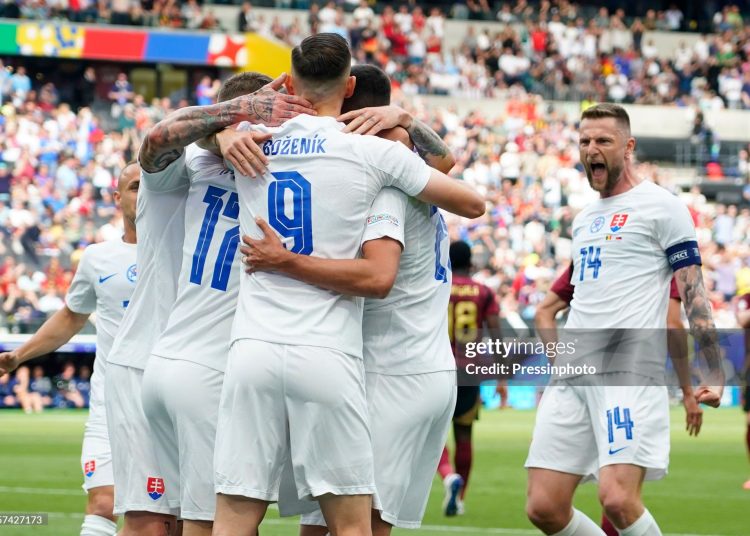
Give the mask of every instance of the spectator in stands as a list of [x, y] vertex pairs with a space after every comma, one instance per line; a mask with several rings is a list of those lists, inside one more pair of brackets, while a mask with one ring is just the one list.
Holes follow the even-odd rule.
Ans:
[[66, 362], [61, 373], [54, 378], [53, 381], [57, 392], [54, 398], [54, 403], [56, 407], [67, 408], [71, 407], [82, 408], [85, 406], [85, 401], [82, 395], [77, 388], [77, 384], [78, 380], [75, 375], [75, 368], [72, 362]]
[[18, 368], [15, 373], [15, 384], [13, 390], [17, 403], [23, 410], [27, 414], [34, 412], [38, 413], [42, 411], [41, 398], [30, 392], [30, 384], [29, 371], [28, 367], [23, 366]]
[[253, 11], [251, 2], [246, 1], [242, 3], [241, 11], [238, 14], [237, 27], [239, 32], [253, 32], [257, 31], [257, 22], [255, 14]]
[[0, 408], [14, 408], [19, 406], [14, 392], [14, 388], [16, 383], [15, 379], [11, 378], [9, 374], [0, 375]]
[[196, 104], [200, 106], [212, 104], [216, 102], [216, 97], [218, 93], [218, 88], [220, 84], [220, 80], [212, 81], [209, 76], [203, 76], [201, 79], [195, 90], [196, 98]]
[[84, 407], [89, 407], [91, 384], [91, 370], [88, 366], [84, 365], [79, 368], [79, 377], [76, 382], [76, 388], [83, 398], [84, 402]]
[[26, 68], [23, 66], [19, 66], [10, 78], [10, 95], [15, 106], [20, 107], [25, 101], [32, 88], [30, 79], [26, 73]]
[[40, 406], [43, 408], [50, 407], [52, 403], [53, 387], [51, 379], [44, 374], [44, 369], [38, 365], [33, 368], [29, 389], [33, 397], [38, 397]]
[[126, 73], [120, 72], [117, 77], [108, 94], [108, 98], [112, 101], [111, 116], [114, 118], [118, 118], [126, 104], [132, 102], [134, 95], [133, 88]]

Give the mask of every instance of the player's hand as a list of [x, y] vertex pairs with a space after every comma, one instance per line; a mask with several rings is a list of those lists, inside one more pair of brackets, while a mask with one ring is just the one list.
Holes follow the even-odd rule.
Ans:
[[249, 274], [259, 271], [271, 271], [278, 268], [291, 254], [284, 246], [277, 236], [273, 229], [261, 218], [256, 218], [256, 223], [264, 234], [263, 239], [253, 239], [246, 235], [242, 237], [243, 245], [240, 246], [240, 250], [243, 256], [241, 261], [245, 266], [245, 271]]
[[20, 364], [20, 360], [16, 352], [4, 352], [0, 354], [0, 376], [11, 372], [17, 368]]
[[700, 386], [695, 391], [695, 398], [697, 402], [716, 408], [720, 406], [722, 394], [723, 394], [723, 386]]
[[341, 115], [337, 119], [338, 121], [348, 123], [343, 131], [349, 133], [353, 132], [358, 134], [375, 135], [381, 131], [390, 129], [400, 126], [407, 130], [411, 125], [412, 116], [402, 108], [392, 105], [387, 106], [371, 107], [351, 111]]
[[683, 396], [683, 404], [686, 414], [686, 429], [690, 436], [698, 436], [702, 426], [703, 412], [696, 398], [695, 394], [691, 393], [688, 393]]
[[256, 174], [261, 175], [265, 173], [268, 160], [258, 144], [271, 138], [271, 133], [267, 133], [244, 131], [238, 131], [231, 128], [227, 128], [217, 133], [216, 138], [217, 145], [223, 157], [241, 174], [255, 178]]
[[253, 123], [260, 123], [269, 126], [278, 126], [290, 119], [302, 114], [317, 115], [311, 103], [302, 97], [279, 92], [287, 77], [287, 73], [282, 73], [279, 77], [251, 95], [239, 97], [247, 107], [247, 119]]

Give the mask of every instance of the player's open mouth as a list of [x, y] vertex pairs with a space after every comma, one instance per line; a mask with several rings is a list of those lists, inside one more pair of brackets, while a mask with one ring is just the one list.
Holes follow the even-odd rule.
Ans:
[[606, 166], [602, 163], [591, 163], [590, 166], [592, 177], [599, 179], [599, 178], [603, 178], [606, 174]]

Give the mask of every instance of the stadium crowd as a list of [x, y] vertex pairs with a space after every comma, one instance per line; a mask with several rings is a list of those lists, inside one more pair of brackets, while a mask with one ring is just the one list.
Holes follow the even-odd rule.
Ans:
[[[54, 88], [31, 89], [22, 94], [9, 88], [0, 116], [0, 284], [1, 330], [31, 333], [51, 313], [59, 309], [85, 245], [121, 236], [121, 223], [112, 196], [115, 178], [134, 154], [146, 130], [173, 108], [169, 99], [156, 99], [148, 105], [141, 96], [134, 94], [125, 74], [119, 76], [108, 96], [111, 102], [110, 113], [102, 117], [86, 106], [75, 113], [68, 104], [55, 101]], [[508, 90], [506, 109], [494, 118], [474, 112], [464, 116], [450, 109], [429, 109], [402, 86], [395, 91], [396, 101], [412, 109], [444, 138], [458, 160], [452, 174], [477, 186], [486, 196], [490, 211], [478, 221], [450, 220], [452, 238], [464, 238], [474, 246], [476, 263], [482, 279], [498, 293], [503, 305], [501, 314], [529, 321], [550, 283], [570, 258], [570, 228], [574, 215], [594, 194], [588, 186], [578, 156], [576, 126], [552, 110], [540, 96], [527, 93], [519, 83]], [[750, 208], [708, 203], [696, 188], [684, 195], [698, 228], [719, 327], [733, 327], [733, 296], [750, 290]], [[645, 163], [639, 167], [642, 174], [661, 184], [664, 180], [657, 165]], [[741, 151], [739, 169], [745, 183], [750, 182], [748, 151]], [[214, 84], [206, 77], [200, 84], [209, 88]], [[114, 125], [105, 133], [102, 123]]]
[[20, 367], [12, 374], [7, 374], [0, 376], [0, 408], [22, 408], [26, 413], [41, 412], [45, 408], [84, 408], [89, 406], [91, 369], [87, 366], [81, 366], [76, 375], [76, 368], [72, 362], [66, 362], [59, 373], [51, 378], [45, 374], [44, 368], [38, 364], [31, 369], [25, 366]]
[[[750, 108], [750, 28], [736, 5], [725, 6], [712, 17], [713, 35], [701, 37], [692, 47], [683, 42], [673, 54], [665, 56], [644, 33], [653, 30], [671, 31], [685, 28], [684, 14], [674, 5], [665, 11], [647, 10], [645, 17], [628, 18], [622, 8], [611, 13], [605, 6], [596, 10], [563, 0], [533, 4], [523, 0], [502, 4], [494, 17], [486, 0], [471, 0], [453, 10], [495, 19], [506, 25], [477, 32], [471, 24], [458, 50], [443, 50], [445, 16], [438, 6], [425, 13], [422, 7], [381, 3], [372, 8], [369, 1], [339, 2], [332, 0], [322, 4], [311, 3], [305, 26], [298, 17], [288, 25], [255, 12], [250, 2], [244, 2], [238, 14], [236, 31], [252, 31], [296, 45], [306, 36], [319, 31], [339, 33], [350, 41], [359, 61], [377, 62], [410, 93], [433, 93], [465, 97], [494, 96], [519, 82], [529, 91], [560, 100], [591, 100], [648, 104], [696, 105], [703, 110], [722, 108]], [[169, 1], [127, 2], [47, 2], [43, 0], [21, 1], [19, 16], [34, 19], [47, 19], [62, 15], [74, 20], [224, 31], [214, 13], [194, 0], [186, 2]], [[345, 17], [345, 7], [351, 7], [352, 17]]]

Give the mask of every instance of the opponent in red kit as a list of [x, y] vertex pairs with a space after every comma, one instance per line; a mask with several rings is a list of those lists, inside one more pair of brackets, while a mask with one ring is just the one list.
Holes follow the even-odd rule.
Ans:
[[[739, 324], [745, 331], [745, 358], [743, 376], [745, 384], [743, 392], [743, 409], [746, 413], [746, 421], [747, 425], [745, 438], [748, 453], [750, 456], [750, 293], [743, 293], [740, 297], [737, 303], [737, 320]], [[743, 485], [744, 489], [750, 491], [750, 478]]]
[[[469, 245], [462, 241], [452, 242], [450, 249], [450, 259], [453, 273], [451, 294], [448, 315], [449, 332], [454, 354], [459, 368], [467, 361], [466, 350], [467, 343], [475, 343], [481, 341], [484, 327], [488, 329], [490, 337], [499, 340], [499, 307], [494, 292], [486, 286], [473, 280], [470, 276], [471, 264], [471, 250]], [[450, 516], [464, 513], [464, 499], [472, 462], [472, 429], [473, 421], [477, 420], [481, 403], [478, 385], [459, 385], [453, 421], [454, 436], [456, 443], [454, 460], [455, 470], [450, 461], [447, 447], [443, 452], [438, 469], [443, 480], [446, 492], [443, 508], [444, 514]]]

